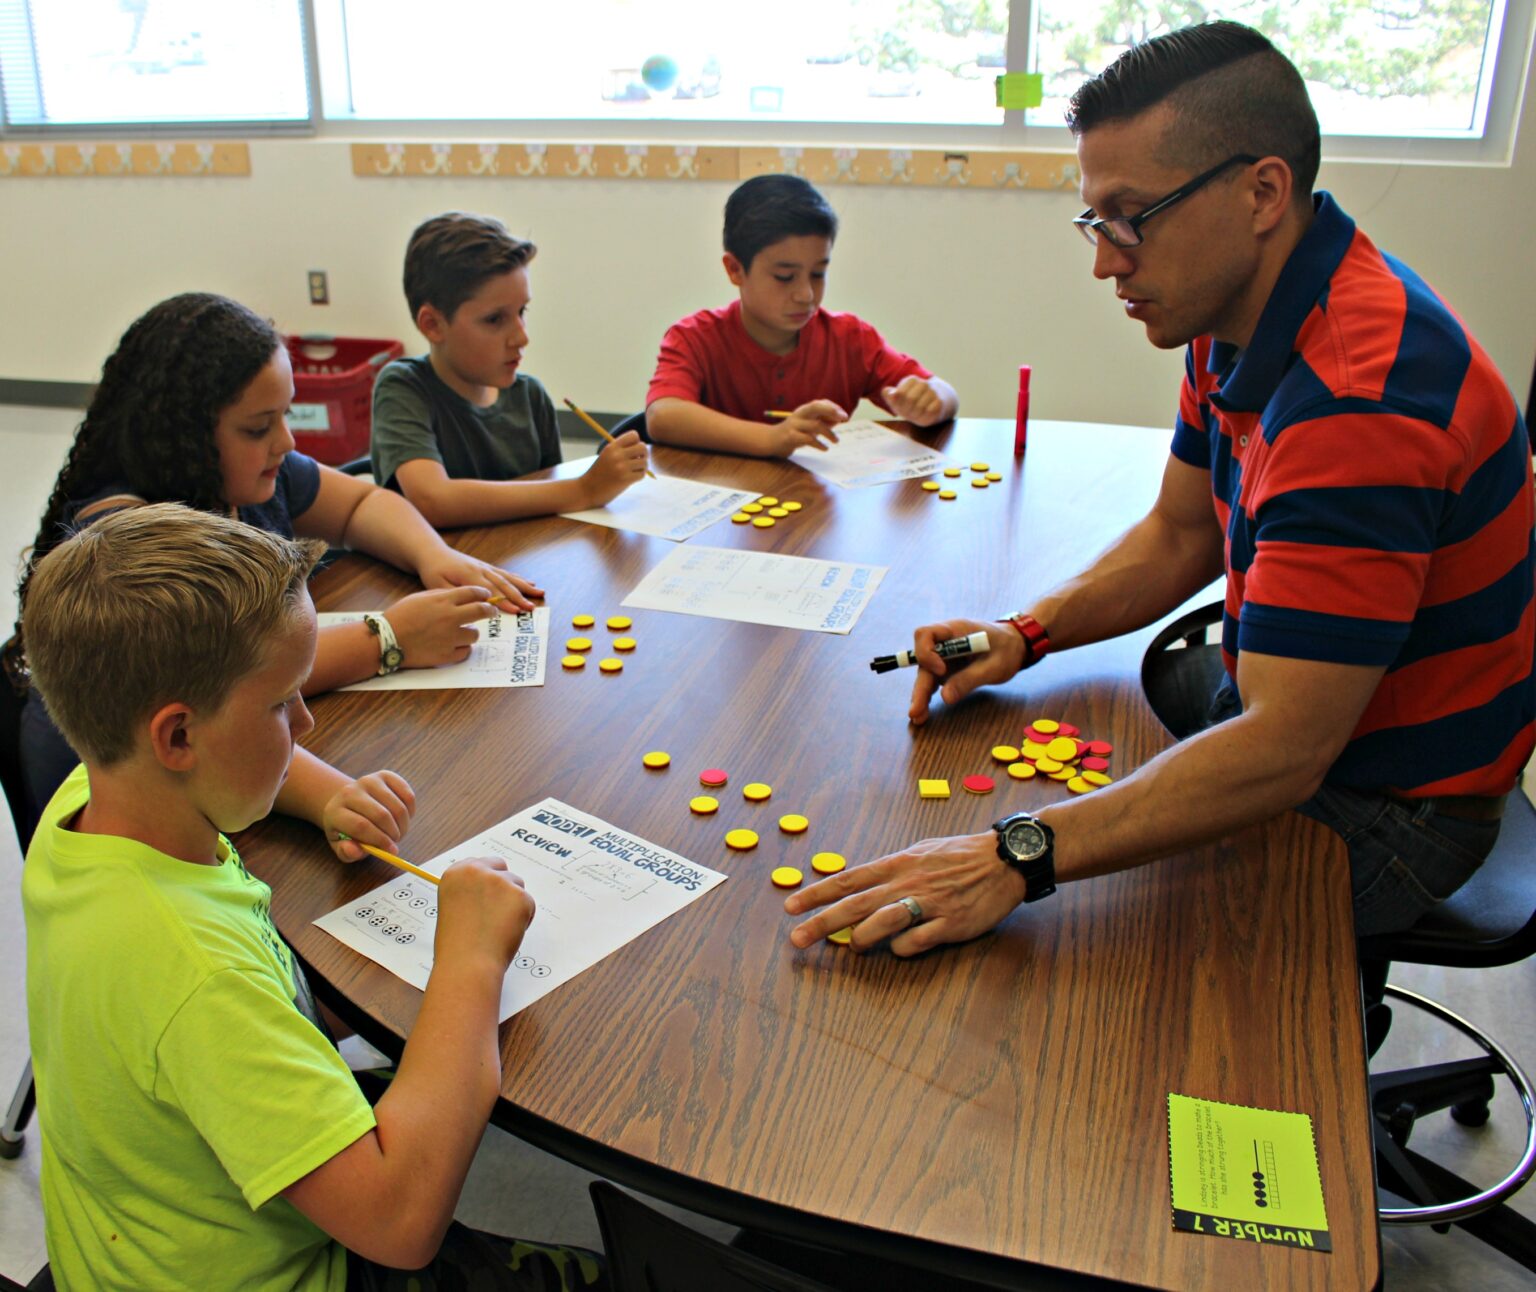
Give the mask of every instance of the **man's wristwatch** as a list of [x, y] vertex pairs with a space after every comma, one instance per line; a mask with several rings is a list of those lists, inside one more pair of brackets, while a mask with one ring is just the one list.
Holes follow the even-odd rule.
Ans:
[[1034, 902], [1056, 892], [1054, 861], [1054, 834], [1051, 827], [1028, 813], [1018, 812], [1004, 817], [992, 825], [998, 836], [997, 853], [1002, 860], [1021, 874], [1026, 882], [1025, 902]]
[[378, 638], [380, 653], [380, 665], [377, 671], [377, 676], [385, 676], [393, 673], [400, 669], [403, 663], [404, 656], [389, 621], [384, 616], [368, 614], [363, 617], [370, 632]]
[[1022, 668], [1029, 668], [1050, 652], [1051, 644], [1047, 629], [1033, 616], [1022, 611], [997, 622], [1011, 624], [1022, 636], [1024, 642], [1025, 656]]

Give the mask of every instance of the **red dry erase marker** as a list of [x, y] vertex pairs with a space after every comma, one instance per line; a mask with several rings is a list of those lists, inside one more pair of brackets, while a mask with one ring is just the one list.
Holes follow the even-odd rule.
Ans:
[[1019, 386], [1016, 409], [1016, 429], [1014, 447], [1015, 457], [1024, 455], [1026, 446], [1030, 391], [1030, 379], [1031, 369], [1029, 365], [1019, 365]]

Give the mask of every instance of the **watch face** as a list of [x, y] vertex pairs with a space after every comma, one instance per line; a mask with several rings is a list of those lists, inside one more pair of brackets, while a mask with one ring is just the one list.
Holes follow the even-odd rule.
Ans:
[[1032, 820], [1021, 820], [1009, 826], [1003, 836], [1003, 843], [1011, 854], [1023, 862], [1032, 861], [1043, 855], [1047, 849], [1046, 834], [1039, 824]]
[[381, 662], [384, 668], [391, 671], [397, 670], [403, 662], [403, 651], [397, 647], [393, 647], [384, 652]]

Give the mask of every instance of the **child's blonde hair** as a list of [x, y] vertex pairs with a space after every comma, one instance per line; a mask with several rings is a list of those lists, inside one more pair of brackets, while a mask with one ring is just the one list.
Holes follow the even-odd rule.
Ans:
[[203, 712], [216, 712], [241, 678], [260, 666], [271, 638], [295, 620], [307, 577], [325, 549], [319, 540], [286, 540], [243, 522], [169, 502], [135, 507], [104, 517], [50, 551], [33, 570], [22, 609], [33, 681], [55, 723], [81, 759], [105, 768], [130, 754], [137, 725], [162, 705], [177, 700]]

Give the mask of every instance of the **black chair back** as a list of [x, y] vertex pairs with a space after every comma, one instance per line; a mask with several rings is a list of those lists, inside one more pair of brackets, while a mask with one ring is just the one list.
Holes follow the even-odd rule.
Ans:
[[606, 1181], [594, 1181], [590, 1188], [608, 1260], [612, 1292], [786, 1292], [834, 1292], [828, 1286], [721, 1243], [649, 1207]]
[[23, 855], [31, 839], [35, 824], [20, 759], [20, 726], [24, 697], [15, 692], [6, 678], [0, 676], [0, 777]]

